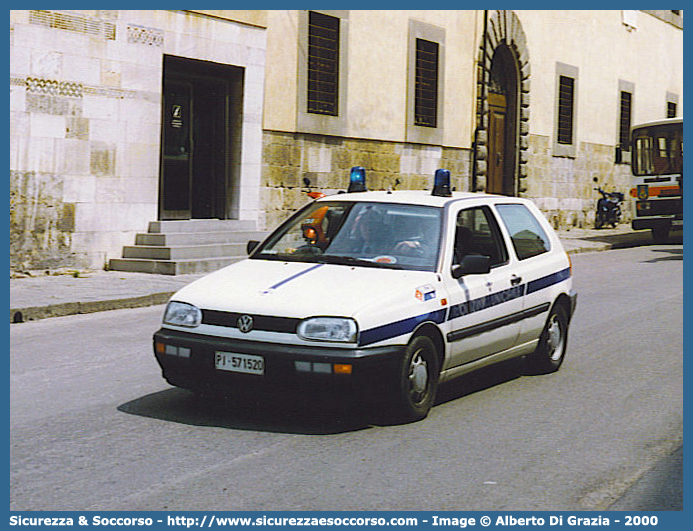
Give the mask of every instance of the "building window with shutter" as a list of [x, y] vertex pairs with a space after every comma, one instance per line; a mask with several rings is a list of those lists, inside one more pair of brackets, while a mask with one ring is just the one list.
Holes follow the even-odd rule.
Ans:
[[632, 93], [625, 91], [620, 91], [620, 98], [619, 139], [619, 145], [623, 151], [630, 152], [630, 135], [631, 123], [632, 101]]
[[347, 43], [349, 28], [349, 10], [299, 10], [298, 15], [298, 48], [297, 91], [297, 132], [324, 135], [338, 136], [346, 134], [347, 128], [346, 101], [348, 101], [348, 84], [346, 80], [348, 60], [347, 54], [348, 48]]
[[573, 144], [573, 122], [574, 100], [574, 92], [575, 80], [567, 76], [559, 76], [559, 92], [558, 115], [558, 143], [563, 144]]
[[555, 134], [553, 146], [553, 156], [576, 157], [576, 147], [578, 143], [576, 136], [578, 84], [578, 68], [561, 63], [556, 63], [555, 129]]
[[410, 18], [409, 25], [407, 66], [406, 133], [406, 142], [440, 145], [443, 141], [444, 123], [444, 108], [445, 50], [446, 32], [443, 28], [416, 20]]
[[631, 138], [630, 140], [634, 104], [635, 84], [631, 82], [619, 79], [616, 104], [617, 113], [616, 134], [617, 136], [614, 141], [616, 145], [614, 162], [617, 164], [630, 164], [631, 160], [630, 154], [631, 150]]
[[307, 112], [312, 113], [330, 115], [334, 116], [338, 115], [339, 90], [339, 62], [340, 22], [339, 18], [311, 11], [309, 15], [308, 30], [308, 61]]
[[416, 63], [415, 86], [415, 125], [426, 127], [437, 127], [438, 99], [439, 47], [437, 43], [421, 39], [416, 39]]
[[667, 118], [672, 118], [676, 117], [677, 108], [677, 104], [673, 102], [667, 102]]
[[667, 91], [666, 94], [666, 118], [673, 118], [677, 117], [678, 105], [679, 98], [678, 94]]

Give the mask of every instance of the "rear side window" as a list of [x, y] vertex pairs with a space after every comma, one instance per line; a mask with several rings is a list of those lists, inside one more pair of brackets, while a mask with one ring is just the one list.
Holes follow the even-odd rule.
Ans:
[[533, 214], [525, 205], [519, 204], [504, 204], [495, 206], [504, 224], [510, 235], [514, 248], [519, 259], [522, 260], [548, 252], [550, 248], [549, 240], [545, 232]]

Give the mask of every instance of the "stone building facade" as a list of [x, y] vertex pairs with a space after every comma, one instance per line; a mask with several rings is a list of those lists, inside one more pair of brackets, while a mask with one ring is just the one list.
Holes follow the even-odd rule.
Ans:
[[[451, 170], [457, 190], [491, 192], [532, 198], [557, 228], [592, 226], [597, 197], [594, 179], [605, 189], [627, 192], [630, 187], [629, 153], [621, 148], [619, 135], [623, 118], [633, 124], [666, 116], [673, 103], [679, 116], [683, 111], [683, 23], [681, 11], [488, 11], [442, 12], [428, 11], [368, 12], [322, 11], [338, 20], [346, 52], [340, 48], [340, 67], [345, 70], [339, 95], [344, 101], [338, 115], [315, 123], [306, 118], [304, 70], [307, 59], [307, 12], [269, 13], [268, 62], [264, 123], [263, 194], [269, 227], [305, 202], [300, 180], [286, 181], [281, 175], [310, 176], [312, 184], [330, 193], [346, 178], [350, 165], [365, 166], [376, 188], [392, 187], [397, 179], [403, 187], [430, 188], [434, 169], [442, 166]], [[440, 64], [439, 126], [432, 132], [411, 125], [411, 80], [413, 47], [410, 40], [417, 38], [437, 40], [445, 54]], [[557, 144], [558, 80], [562, 76], [574, 79], [572, 140], [568, 146]], [[294, 170], [289, 172], [275, 150], [291, 149]], [[499, 96], [504, 100], [502, 129], [493, 120]], [[633, 97], [627, 116], [621, 116], [621, 91]], [[626, 207], [624, 222], [631, 214]]]
[[435, 168], [450, 169], [455, 189], [532, 197], [556, 227], [589, 226], [593, 221], [595, 177], [601, 186], [626, 192], [630, 184], [629, 147], [622, 142], [627, 125], [683, 113], [683, 13], [679, 11], [47, 11], [10, 11], [10, 248], [12, 268], [108, 267], [155, 222], [176, 221], [175, 231], [188, 231], [182, 224], [205, 220], [205, 230], [226, 230], [234, 220], [253, 230], [268, 230], [309, 200], [306, 191], [336, 192], [344, 188], [351, 166], [365, 166], [370, 188], [430, 188]]

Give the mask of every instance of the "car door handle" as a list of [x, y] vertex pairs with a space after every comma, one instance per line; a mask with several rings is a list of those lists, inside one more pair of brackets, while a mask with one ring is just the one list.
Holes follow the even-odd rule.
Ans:
[[512, 286], [515, 286], [522, 282], [522, 277], [521, 277], [514, 275], [513, 274], [510, 280]]

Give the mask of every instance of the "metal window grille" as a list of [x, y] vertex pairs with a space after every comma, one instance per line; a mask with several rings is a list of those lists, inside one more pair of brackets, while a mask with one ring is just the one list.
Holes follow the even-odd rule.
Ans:
[[676, 117], [677, 108], [677, 104], [674, 102], [668, 102], [667, 105], [667, 118], [672, 118]]
[[619, 138], [619, 142], [620, 146], [623, 151], [630, 151], [630, 138], [631, 120], [632, 98], [632, 94], [625, 91], [621, 91], [620, 105]]
[[415, 125], [427, 127], [437, 127], [438, 88], [439, 48], [438, 43], [416, 38], [415, 105], [414, 113], [415, 117]]
[[307, 112], [313, 113], [338, 116], [339, 60], [340, 19], [335, 17], [314, 12], [309, 12], [308, 61], [308, 73]]
[[29, 20], [31, 24], [46, 26], [52, 28], [98, 36], [110, 40], [115, 40], [116, 36], [116, 25], [112, 23], [78, 14], [53, 11], [37, 10], [31, 10]]
[[559, 93], [558, 116], [558, 127], [557, 142], [560, 144], [573, 144], [573, 123], [574, 101], [574, 79], [566, 76], [559, 76]]

